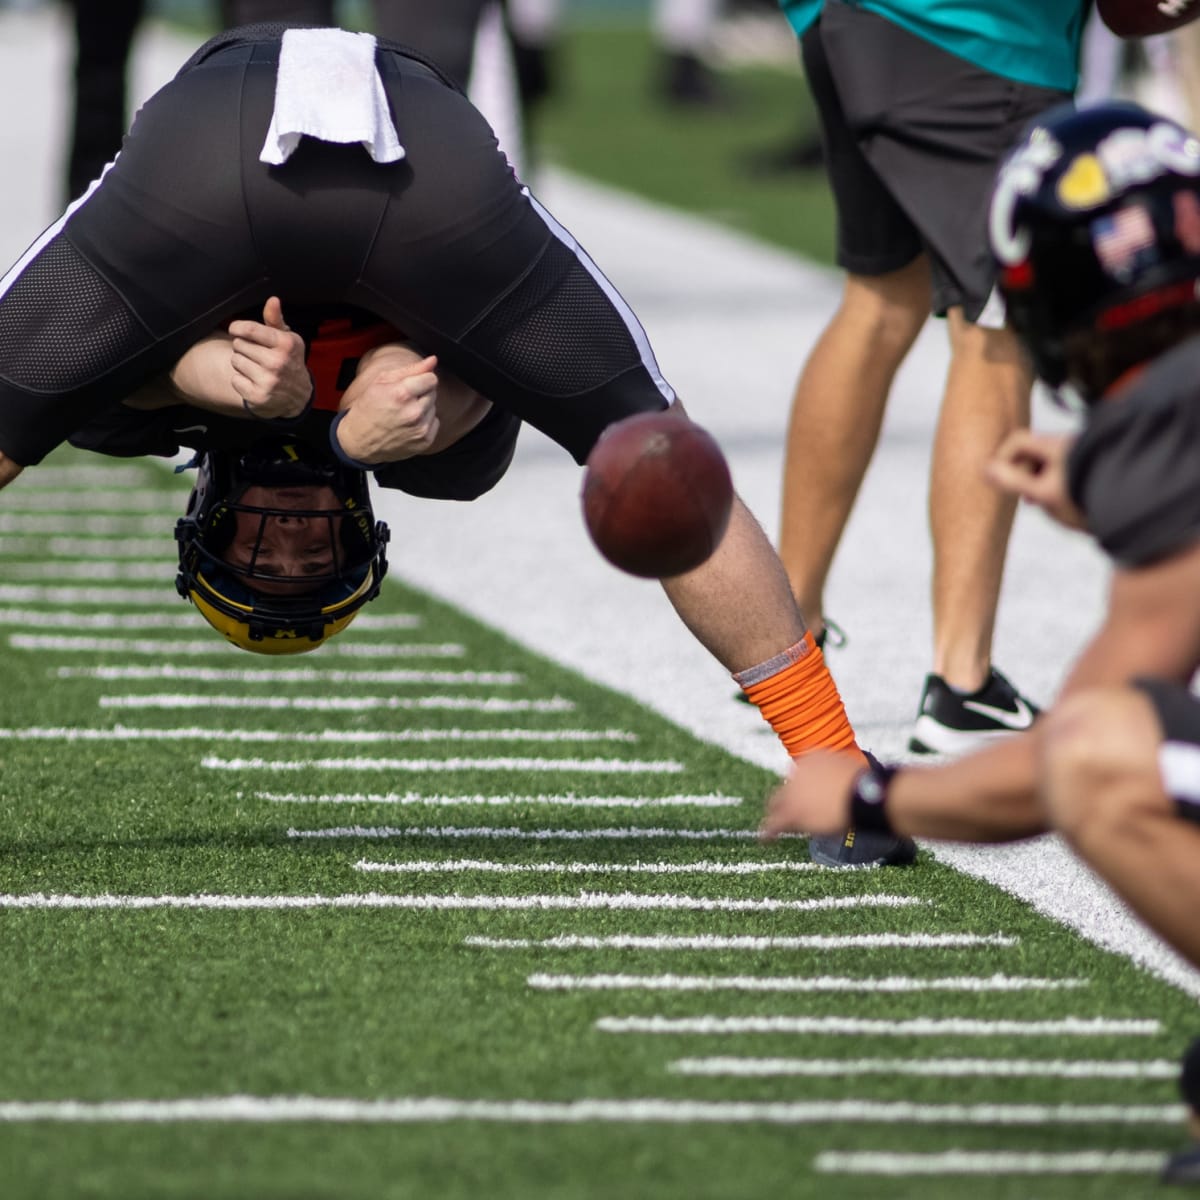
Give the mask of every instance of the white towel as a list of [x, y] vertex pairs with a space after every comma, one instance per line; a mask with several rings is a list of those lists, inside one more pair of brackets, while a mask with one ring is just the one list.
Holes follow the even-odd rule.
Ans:
[[404, 157], [375, 62], [376, 37], [332, 28], [286, 30], [283, 35], [276, 81], [274, 111], [259, 160], [276, 166], [285, 162], [304, 135], [334, 143], [361, 143], [376, 162], [393, 162]]

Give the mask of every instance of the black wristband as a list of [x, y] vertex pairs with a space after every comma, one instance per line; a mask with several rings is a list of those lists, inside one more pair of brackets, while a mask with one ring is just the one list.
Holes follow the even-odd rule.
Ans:
[[329, 439], [332, 451], [341, 463], [352, 468], [370, 472], [375, 470], [385, 464], [373, 464], [354, 459], [344, 452], [337, 438], [337, 429], [346, 412], [342, 411], [337, 414], [331, 423], [329, 429]]
[[850, 798], [850, 824], [854, 829], [891, 835], [895, 833], [887, 814], [886, 808], [890, 784], [898, 768], [874, 762], [857, 774], [853, 782]]
[[311, 388], [309, 397], [301, 411], [294, 416], [286, 418], [264, 417], [255, 412], [246, 399], [242, 398], [243, 407], [247, 414], [254, 419], [281, 429], [287, 430], [294, 429], [309, 416], [314, 404], [316, 392], [315, 382], [310, 372], [310, 380]]

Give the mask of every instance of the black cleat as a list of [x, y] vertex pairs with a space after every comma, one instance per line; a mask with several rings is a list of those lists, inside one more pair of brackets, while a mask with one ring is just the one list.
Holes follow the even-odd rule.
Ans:
[[916, 753], [957, 755], [977, 748], [998, 737], [1029, 729], [1041, 710], [1021, 695], [1001, 673], [992, 668], [983, 687], [972, 693], [964, 693], [952, 688], [940, 677], [932, 674], [926, 677], [918, 715], [907, 749]]
[[1163, 1166], [1159, 1180], [1165, 1184], [1191, 1185], [1200, 1183], [1200, 1142], [1186, 1150], [1171, 1156]]
[[845, 834], [809, 837], [809, 851], [811, 860], [819, 865], [836, 868], [892, 866], [909, 866], [915, 861], [917, 853], [916, 843], [910, 838], [887, 834], [849, 829]]

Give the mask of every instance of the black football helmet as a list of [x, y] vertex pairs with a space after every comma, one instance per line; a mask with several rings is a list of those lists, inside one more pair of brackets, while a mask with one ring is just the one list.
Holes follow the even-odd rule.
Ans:
[[[281, 439], [260, 442], [247, 452], [205, 451], [197, 459], [198, 475], [184, 516], [175, 526], [180, 558], [176, 587], [227, 640], [245, 650], [267, 654], [291, 654], [313, 650], [346, 627], [361, 608], [378, 594], [386, 569], [387, 526], [373, 519], [366, 474], [325, 458], [301, 444]], [[316, 553], [316, 573], [280, 574], [264, 550], [264, 536], [270, 541], [271, 522], [303, 522], [315, 546], [328, 551]], [[336, 498], [336, 507], [297, 507], [297, 488], [328, 487]], [[280, 507], [243, 502], [248, 489], [255, 486], [282, 492]], [[240, 544], [236, 562], [230, 550], [236, 535]]]
[[[1129, 102], [1110, 102], [1076, 109], [1071, 106], [1055, 108], [1034, 123], [1000, 168], [990, 205], [989, 235], [1010, 322], [1030, 354], [1039, 377], [1055, 389], [1074, 382], [1069, 345], [1079, 344], [1078, 334], [1104, 336], [1131, 329], [1150, 318], [1195, 302], [1200, 274], [1200, 140], [1174, 122]], [[1089, 403], [1098, 397], [1084, 389], [1083, 399]]]

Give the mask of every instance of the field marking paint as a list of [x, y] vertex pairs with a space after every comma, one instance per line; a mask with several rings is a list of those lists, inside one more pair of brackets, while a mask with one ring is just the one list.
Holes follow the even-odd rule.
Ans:
[[175, 571], [162, 556], [146, 556], [154, 561], [105, 562], [44, 561], [8, 563], [4, 564], [4, 577], [10, 581], [80, 580], [129, 582], [156, 581], [170, 585]]
[[163, 519], [174, 520], [178, 518], [178, 495], [148, 488], [121, 490], [90, 489], [83, 491], [9, 488], [5, 500], [5, 506], [15, 512], [40, 512], [77, 513], [90, 516], [100, 512], [155, 512]]
[[180, 598], [173, 588], [88, 588], [64, 586], [57, 587], [34, 584], [0, 584], [0, 602], [9, 603], [66, 605], [73, 604], [171, 608], [179, 610]]
[[[156, 467], [149, 470], [131, 466], [97, 465], [89, 466], [55, 467], [39, 466], [36, 471], [22, 479], [12, 490], [14, 494], [77, 492], [80, 504], [87, 504], [93, 487], [128, 485], [132, 487], [141, 487], [162, 475]], [[161, 497], [172, 497], [172, 492], [159, 490], [155, 493]], [[181, 487], [176, 494], [182, 500], [187, 493]]]
[[[172, 555], [173, 538], [168, 535], [158, 538], [121, 538], [117, 539], [5, 535], [0, 537], [0, 557], [58, 557], [68, 559], [95, 559], [110, 560], [159, 558], [165, 560]], [[5, 574], [11, 578], [6, 565]]]
[[95, 895], [72, 895], [37, 893], [0, 895], [0, 909], [43, 910], [110, 910], [183, 909], [212, 910], [363, 909], [519, 911], [552, 910], [783, 912], [844, 910], [875, 907], [894, 908], [924, 905], [925, 901], [903, 896], [824, 897], [804, 900], [706, 898], [672, 894], [601, 893], [584, 891], [574, 895], [539, 895], [505, 896], [452, 894], [436, 895], [399, 895], [374, 893], [329, 895], [226, 895], [204, 894], [144, 896], [103, 894]]
[[1162, 1032], [1161, 1023], [1155, 1019], [1066, 1018], [1028, 1021], [999, 1019], [991, 1020], [960, 1018], [920, 1018], [894, 1021], [858, 1018], [774, 1016], [736, 1017], [707, 1016], [683, 1018], [651, 1017], [602, 1017], [594, 1025], [600, 1031], [614, 1033], [679, 1034], [723, 1034], [746, 1033], [869, 1036], [922, 1036], [941, 1037], [964, 1036], [1152, 1036]]
[[288, 829], [287, 837], [298, 839], [342, 839], [346, 838], [385, 839], [419, 836], [450, 839], [469, 838], [542, 841], [631, 840], [666, 838], [697, 841], [758, 840], [759, 834], [753, 830], [668, 828], [662, 827], [640, 827], [577, 829], [522, 829], [517, 827], [393, 826], [342, 826], [313, 830]]
[[267, 696], [183, 694], [123, 694], [101, 696], [97, 704], [104, 709], [153, 709], [157, 710], [212, 709], [337, 712], [360, 712], [380, 710], [445, 711], [468, 711], [488, 713], [563, 713], [576, 711], [575, 702], [557, 696], [546, 699], [509, 699], [497, 697], [469, 697], [442, 695], [408, 698], [388, 696], [336, 697], [314, 696]]
[[384, 771], [439, 772], [470, 770], [482, 771], [567, 772], [606, 774], [678, 774], [685, 770], [683, 763], [669, 760], [650, 761], [594, 758], [590, 759], [550, 758], [462, 758], [440, 759], [345, 758], [286, 761], [257, 758], [227, 759], [216, 756], [204, 756], [199, 764], [206, 769], [229, 771]]
[[1088, 980], [1070, 978], [1060, 979], [1003, 976], [917, 977], [895, 976], [871, 977], [821, 976], [705, 976], [606, 974], [584, 975], [560, 975], [537, 973], [527, 977], [527, 985], [536, 990], [561, 991], [607, 991], [611, 990], [695, 992], [733, 991], [759, 993], [911, 993], [932, 991], [976, 993], [1069, 990], [1088, 986]]
[[53, 673], [57, 678], [92, 678], [111, 682], [164, 680], [198, 682], [264, 683], [274, 685], [321, 683], [451, 685], [513, 686], [524, 682], [524, 676], [518, 672], [459, 671], [402, 669], [366, 670], [331, 670], [308, 667], [227, 669], [223, 668], [182, 667], [172, 663], [149, 667], [122, 666], [57, 667]]
[[827, 950], [850, 949], [947, 949], [1016, 946], [1020, 939], [1006, 935], [945, 934], [860, 934], [850, 935], [746, 936], [699, 935], [687, 936], [621, 935], [592, 936], [580, 935], [560, 935], [544, 939], [502, 938], [471, 936], [464, 938], [464, 945], [493, 949], [628, 949], [666, 951], [689, 950]]
[[33, 535], [60, 535], [64, 537], [77, 534], [114, 536], [131, 535], [155, 535], [176, 519], [176, 514], [164, 511], [161, 515], [146, 516], [128, 515], [111, 515], [55, 513], [11, 512], [0, 513], [0, 534]]
[[1111, 1060], [1097, 1059], [1055, 1060], [967, 1058], [914, 1059], [907, 1058], [835, 1059], [762, 1058], [715, 1056], [679, 1059], [667, 1065], [670, 1072], [690, 1076], [760, 1078], [787, 1076], [839, 1078], [843, 1076], [886, 1075], [944, 1078], [1007, 1078], [1157, 1080], [1173, 1080], [1179, 1076], [1179, 1063], [1168, 1060]]
[[193, 613], [180, 610], [178, 604], [171, 613], [127, 613], [95, 612], [85, 613], [66, 610], [39, 610], [0, 606], [0, 625], [18, 625], [31, 628], [53, 629], [58, 628], [81, 630], [190, 630], [195, 628], [196, 619]]
[[898, 1177], [920, 1175], [1013, 1175], [1147, 1174], [1160, 1172], [1165, 1160], [1163, 1153], [1151, 1151], [1118, 1151], [1104, 1149], [1049, 1153], [1037, 1151], [974, 1151], [956, 1150], [926, 1153], [905, 1153], [870, 1151], [823, 1151], [812, 1161], [815, 1171], [830, 1174], [861, 1174]]
[[[307, 732], [288, 732], [271, 730], [221, 729], [194, 726], [169, 728], [116, 726], [109, 728], [50, 727], [0, 728], [0, 741], [40, 741], [59, 740], [69, 742], [146, 741], [216, 741], [237, 743], [290, 744], [296, 743], [334, 745], [350, 744], [512, 742], [558, 743], [635, 742], [637, 735], [622, 730], [465, 729], [452, 727], [443, 729], [359, 730], [319, 730]], [[301, 761], [294, 763], [271, 763], [270, 770], [304, 769], [315, 764]], [[653, 763], [647, 769], [672, 769], [669, 763]]]
[[703, 1101], [652, 1098], [575, 1100], [562, 1102], [529, 1100], [478, 1100], [432, 1097], [404, 1097], [388, 1099], [359, 1099], [336, 1097], [235, 1095], [167, 1100], [53, 1101], [0, 1101], [0, 1123], [89, 1123], [274, 1122], [399, 1123], [470, 1121], [529, 1124], [631, 1123], [812, 1125], [834, 1123], [947, 1125], [952, 1124], [1021, 1126], [1095, 1124], [1174, 1125], [1183, 1120], [1184, 1106], [1180, 1104], [1150, 1105], [925, 1104], [860, 1100], [823, 1100], [799, 1102]]
[[[30, 651], [68, 653], [114, 653], [161, 656], [187, 656], [222, 654], [233, 650], [228, 644], [215, 639], [185, 640], [164, 640], [33, 635], [11, 635], [8, 640], [13, 649]], [[458, 658], [466, 655], [465, 647], [455, 643], [431, 644], [405, 643], [333, 643], [322, 648], [329, 657], [392, 658]]]
[[366, 872], [395, 873], [454, 873], [466, 871], [507, 874], [639, 874], [658, 875], [667, 874], [748, 875], [774, 871], [792, 872], [797, 871], [829, 870], [807, 861], [799, 862], [776, 861], [736, 862], [705, 861], [677, 863], [671, 862], [627, 863], [583, 862], [508, 863], [468, 859], [384, 863], [361, 860], [354, 864], [355, 869]]
[[[743, 803], [741, 798], [716, 795], [695, 796], [677, 795], [656, 798], [617, 796], [580, 796], [573, 794], [520, 796], [506, 795], [427, 795], [416, 792], [376, 794], [367, 793], [315, 794], [308, 795], [265, 792], [254, 792], [255, 798], [277, 803], [422, 805], [439, 807], [466, 806], [508, 807], [516, 805], [591, 808], [631, 808], [688, 807], [709, 808], [738, 807]], [[367, 865], [360, 869], [397, 869], [389, 864], [377, 868]], [[815, 864], [795, 864], [797, 869]]]

